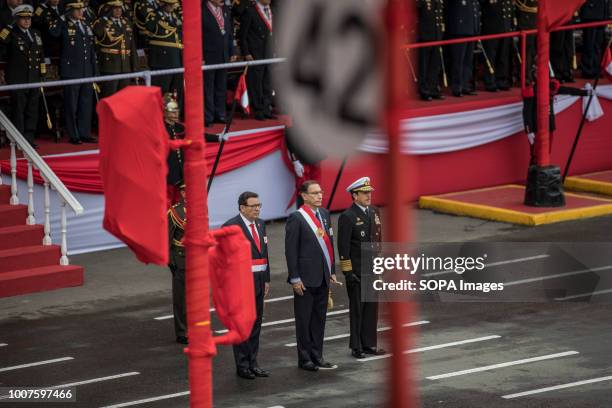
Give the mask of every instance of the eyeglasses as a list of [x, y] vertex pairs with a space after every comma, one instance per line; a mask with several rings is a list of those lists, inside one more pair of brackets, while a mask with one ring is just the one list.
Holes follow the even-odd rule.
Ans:
[[249, 208], [260, 209], [262, 208], [262, 204], [260, 203], [261, 204], [245, 205], [244, 206]]
[[324, 195], [324, 191], [317, 191], [315, 192], [305, 193], [312, 196], [323, 195]]

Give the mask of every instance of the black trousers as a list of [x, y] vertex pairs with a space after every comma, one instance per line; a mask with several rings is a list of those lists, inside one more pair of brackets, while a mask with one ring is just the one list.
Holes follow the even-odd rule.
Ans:
[[428, 47], [419, 49], [419, 74], [418, 78], [419, 90], [420, 95], [424, 97], [438, 95], [440, 94], [440, 76], [442, 65], [441, 47]]
[[250, 66], [247, 75], [247, 84], [249, 99], [249, 103], [252, 107], [253, 114], [271, 114], [272, 94], [272, 89], [270, 73], [270, 67], [266, 65], [267, 66]]
[[323, 353], [323, 341], [327, 310], [328, 294], [329, 289], [325, 281], [318, 287], [307, 287], [302, 297], [294, 293], [294, 306], [298, 359], [299, 364], [303, 364], [309, 361], [322, 359]]
[[572, 79], [572, 65], [574, 54], [574, 49], [573, 30], [568, 31], [564, 31], [552, 32], [550, 35], [550, 61], [556, 78], [561, 79]]
[[[106, 97], [110, 96], [129, 85], [130, 85], [130, 79], [120, 79], [122, 80], [106, 81], [100, 83], [101, 93], [101, 97]], [[111, 75], [109, 74], [102, 74], [105, 75]]]
[[187, 337], [187, 328], [186, 305], [185, 282], [185, 269], [170, 265], [170, 269], [172, 273], [172, 284], [173, 306], [173, 312], [175, 331], [176, 337]]
[[505, 87], [510, 87], [511, 83], [510, 70], [510, 51], [512, 38], [504, 38], [502, 39], [484, 41], [483, 46], [489, 60], [494, 70], [494, 74], [491, 74], [485, 61], [484, 75], [483, 76], [486, 89], [493, 89]]
[[220, 119], [226, 119], [226, 106], [227, 78], [227, 74], [225, 70], [204, 71], [204, 89], [205, 111], [205, 123], [212, 123], [215, 118]]
[[605, 27], [596, 27], [594, 28], [587, 28], [583, 30], [583, 46], [581, 62], [583, 76], [590, 77], [594, 77], [599, 73], [603, 49], [604, 33]]
[[11, 119], [14, 125], [17, 129], [29, 142], [33, 143], [38, 121], [38, 116], [40, 89], [36, 88], [34, 89], [20, 90], [12, 91], [10, 95], [11, 107], [12, 108]]
[[373, 348], [377, 348], [377, 332], [378, 306], [378, 302], [362, 302], [361, 297], [361, 283], [347, 282], [347, 290], [349, 301], [350, 333], [349, 348], [362, 350], [364, 347]]
[[237, 369], [250, 369], [258, 367], [257, 358], [259, 347], [259, 340], [263, 315], [264, 305], [265, 284], [263, 272], [257, 272], [253, 273], [254, 279], [255, 297], [257, 317], [255, 321], [250, 335], [248, 339], [242, 343], [233, 346], [233, 351]]
[[473, 87], [471, 82], [473, 77], [474, 42], [469, 43], [465, 43], [450, 45], [448, 47], [450, 72], [450, 84], [452, 92], [456, 93], [464, 91], [472, 91]]
[[70, 139], [74, 141], [91, 138], [91, 123], [93, 108], [93, 102], [94, 94], [93, 87], [91, 83], [76, 85], [69, 85], [64, 87], [64, 110], [66, 131]]

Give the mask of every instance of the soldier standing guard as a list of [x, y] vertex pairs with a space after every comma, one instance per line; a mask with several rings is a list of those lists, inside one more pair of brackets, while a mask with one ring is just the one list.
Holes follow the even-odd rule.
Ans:
[[[443, 61], [442, 47], [436, 46], [436, 47], [419, 48], [419, 91], [421, 98], [426, 101], [430, 101], [433, 99], [444, 99], [440, 92], [440, 77]], [[444, 4], [443, 0], [417, 0], [418, 16], [419, 27], [418, 32], [418, 41], [422, 42], [439, 41], [443, 39], [445, 30], [444, 17]]]
[[[41, 82], [41, 77], [46, 71], [44, 62], [42, 37], [38, 31], [31, 29], [31, 18], [33, 14], [33, 8], [29, 5], [21, 5], [12, 10], [16, 25], [5, 27], [0, 33], [0, 39], [2, 46], [6, 51], [7, 63], [5, 70], [5, 79], [7, 84], [34, 83]], [[28, 89], [11, 91], [11, 105], [12, 111], [11, 120], [17, 129], [34, 148], [38, 147], [34, 142], [35, 131], [37, 127], [40, 89], [34, 88]]]
[[[183, 47], [182, 38], [182, 17], [180, 13], [178, 0], [160, 0], [160, 7], [148, 14], [145, 20], [145, 25], [148, 35], [148, 62], [151, 69], [156, 70], [176, 68], [182, 68], [182, 51]], [[178, 94], [179, 107], [181, 105], [183, 90], [183, 75], [179, 73], [167, 75], [157, 76], [152, 77], [152, 84], [161, 88], [162, 93], [170, 92]]]
[[379, 251], [382, 237], [381, 222], [378, 209], [371, 205], [371, 194], [374, 189], [371, 185], [369, 177], [362, 177], [347, 187], [346, 191], [350, 193], [353, 201], [353, 205], [341, 214], [338, 221], [338, 247], [341, 269], [345, 277], [349, 300], [350, 320], [350, 337], [349, 344], [354, 358], [364, 358], [366, 354], [381, 355], [386, 354], [384, 350], [377, 347], [377, 335], [378, 303], [362, 301], [361, 292], [361, 280], [367, 278], [368, 271], [372, 270], [372, 259]]
[[181, 200], [169, 209], [168, 214], [169, 242], [170, 249], [169, 263], [168, 265], [172, 274], [173, 313], [176, 338], [176, 342], [183, 344], [188, 344], [187, 329], [186, 307], [185, 286], [185, 248], [183, 240], [184, 239], [186, 223], [185, 190], [185, 184], [181, 181], [176, 185], [180, 191]]
[[[447, 0], [445, 9], [446, 13], [445, 18], [447, 39], [453, 39], [480, 35], [480, 0]], [[459, 97], [463, 95], [477, 95], [472, 84], [474, 52], [475, 42], [467, 42], [448, 46], [450, 60], [449, 64], [450, 68], [450, 83], [452, 92], [454, 96]]]
[[[483, 42], [483, 47], [493, 70], [493, 74], [486, 66], [484, 70], [484, 80], [486, 90], [490, 92], [505, 91], [510, 89], [511, 81], [510, 60], [511, 62], [510, 52], [513, 40], [510, 38], [502, 38], [500, 39], [488, 40]], [[482, 35], [506, 33], [514, 30], [514, 23], [515, 17], [513, 0], [487, 0], [482, 3]]]
[[[84, 22], [83, 15], [84, 4], [78, 0], [70, 0], [66, 5], [67, 14], [60, 19], [58, 23], [50, 27], [50, 34], [61, 39], [62, 43], [60, 69], [61, 79], [70, 79], [94, 77], [98, 75], [98, 69], [95, 50], [95, 38], [91, 27]], [[94, 89], [92, 82], [74, 85], [65, 85], [64, 90], [64, 103], [65, 129], [69, 136], [70, 144], [81, 144], [85, 142], [96, 142], [97, 140], [91, 136], [91, 121], [93, 109], [93, 93]]]
[[[133, 31], [131, 26], [127, 19], [122, 15], [123, 11], [123, 2], [120, 0], [112, 0], [104, 5], [101, 9], [100, 18], [94, 23], [93, 30], [96, 35], [99, 53], [99, 61], [100, 71], [102, 75], [108, 75], [134, 72], [137, 66], [137, 57], [136, 44]], [[101, 85], [103, 97], [109, 96], [122, 89], [130, 83], [130, 79], [120, 79], [122, 80], [104, 81]]]

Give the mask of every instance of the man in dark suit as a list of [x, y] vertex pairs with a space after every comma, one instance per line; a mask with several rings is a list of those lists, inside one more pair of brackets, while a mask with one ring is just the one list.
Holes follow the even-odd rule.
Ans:
[[[226, 63], [234, 60], [233, 35], [233, 30], [230, 12], [224, 5], [224, 0], [204, 0], [202, 7], [202, 19], [203, 53], [204, 63], [208, 65]], [[206, 127], [211, 126], [213, 122], [226, 123], [226, 109], [227, 75], [226, 70], [209, 70], [204, 72], [205, 121]]]
[[[429, 47], [425, 48], [419, 48], [419, 93], [422, 100], [429, 101], [433, 99], [443, 99], [440, 93], [440, 75], [442, 67], [443, 57], [441, 47]], [[439, 41], [443, 39], [445, 29], [444, 18], [444, 4], [442, 0], [417, 0], [419, 30], [418, 28], [418, 42]]]
[[[583, 78], [591, 79], [596, 77], [600, 69], [600, 64], [602, 56], [605, 29], [604, 25], [599, 27], [587, 28], [583, 29], [583, 45], [581, 62], [582, 68], [582, 74]], [[586, 23], [606, 20], [610, 18], [610, 0], [587, 0], [580, 10], [580, 14], [581, 22]]]
[[265, 224], [259, 217], [262, 205], [257, 194], [249, 191], [241, 193], [238, 200], [239, 214], [226, 222], [223, 226], [236, 225], [241, 228], [245, 236], [251, 243], [251, 249], [252, 269], [254, 282], [257, 317], [255, 321], [249, 338], [242, 343], [233, 346], [233, 350], [237, 369], [237, 375], [242, 378], [251, 379], [258, 377], [268, 377], [269, 373], [259, 367], [257, 361], [257, 356], [259, 348], [259, 339], [264, 308], [264, 299], [270, 291], [270, 272], [268, 256], [267, 239]]
[[186, 256], [185, 252], [184, 239], [186, 224], [187, 221], [185, 207], [185, 185], [183, 181], [179, 181], [176, 186], [180, 191], [181, 200], [169, 209], [167, 214], [168, 218], [169, 238], [169, 268], [172, 274], [173, 314], [176, 338], [176, 342], [182, 344], [188, 344], [185, 285]]
[[[499, 90], [509, 90], [511, 85], [511, 74], [510, 70], [512, 38], [501, 38], [503, 39], [488, 40], [483, 42], [484, 49], [493, 69], [492, 74], [486, 66], [484, 70], [484, 79], [486, 91], [495, 92]], [[487, 1], [482, 2], [482, 35], [506, 33], [514, 30], [515, 8], [512, 0]]]
[[302, 184], [299, 192], [305, 204], [289, 216], [286, 226], [285, 247], [285, 254], [288, 267], [288, 282], [292, 285], [294, 293], [294, 305], [298, 358], [298, 367], [308, 371], [316, 371], [320, 369], [334, 369], [338, 367], [323, 359], [323, 342], [330, 282], [338, 284], [335, 273], [331, 223], [329, 212], [321, 207], [323, 194], [318, 181], [308, 180]]
[[[452, 39], [480, 35], [480, 0], [447, 0], [446, 4], [446, 13], [445, 17], [447, 38]], [[454, 96], [459, 97], [463, 95], [477, 95], [472, 84], [474, 52], [475, 42], [466, 43], [456, 44], [448, 46], [449, 55], [450, 77], [450, 83], [452, 92]]]
[[[60, 74], [62, 79], [72, 79], [93, 77], [98, 75], [98, 68], [95, 47], [95, 37], [91, 28], [83, 19], [83, 12], [84, 4], [76, 0], [70, 0], [66, 5], [67, 15], [59, 20], [52, 23], [50, 27], [50, 34], [61, 39], [62, 45], [61, 51]], [[91, 135], [91, 120], [93, 109], [94, 97], [93, 93], [94, 89], [92, 83], [64, 86], [64, 105], [65, 127], [71, 144], [81, 144], [85, 142], [97, 142]]]
[[[19, 5], [13, 11], [15, 22], [14, 27], [9, 26], [2, 29], [0, 33], [0, 40], [7, 62], [5, 70], [5, 79], [7, 84], [37, 83], [41, 81], [41, 77], [45, 70], [42, 38], [39, 32], [30, 28], [33, 9], [31, 5]], [[40, 89], [33, 88], [29, 89], [11, 91], [11, 120], [17, 129], [33, 147], [37, 147], [34, 141], [35, 132], [37, 127]]]
[[[246, 61], [272, 58], [273, 54], [273, 17], [270, 5], [271, 0], [258, 0], [246, 7], [240, 18], [240, 47]], [[247, 77], [247, 84], [250, 104], [253, 108], [255, 120], [276, 119], [271, 110], [272, 104], [272, 89], [269, 65], [249, 66]]]
[[[363, 302], [361, 296], [361, 288], [362, 280], [368, 276], [366, 271], [362, 275], [362, 271], [372, 270], [372, 259], [380, 250], [380, 244], [382, 236], [381, 227], [381, 222], [378, 209], [371, 205], [371, 195], [374, 190], [370, 183], [369, 177], [364, 177], [357, 180], [346, 189], [351, 195], [354, 203], [340, 215], [338, 222], [338, 247], [341, 269], [345, 277], [349, 300], [350, 322], [350, 337], [349, 344], [354, 358], [364, 358], [365, 354], [382, 355], [386, 352], [377, 348], [378, 302]], [[362, 264], [362, 260], [366, 260], [366, 264]]]

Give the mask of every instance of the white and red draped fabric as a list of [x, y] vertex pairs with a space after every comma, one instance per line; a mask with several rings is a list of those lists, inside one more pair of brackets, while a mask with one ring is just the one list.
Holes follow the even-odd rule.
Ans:
[[311, 229], [316, 238], [323, 253], [330, 273], [333, 271], [332, 266], [334, 262], [334, 253], [330, 238], [321, 222], [312, 210], [308, 206], [304, 205], [298, 211], [303, 217]]
[[256, 5], [256, 9], [259, 15], [264, 23], [267, 27], [271, 34], [273, 31], [273, 17], [272, 12], [269, 6], [263, 6], [261, 3], [257, 2]]
[[213, 5], [210, 1], [207, 1], [206, 4], [216, 21], [219, 28], [222, 34], [225, 34], [225, 21], [223, 13], [223, 9], [224, 8]]

